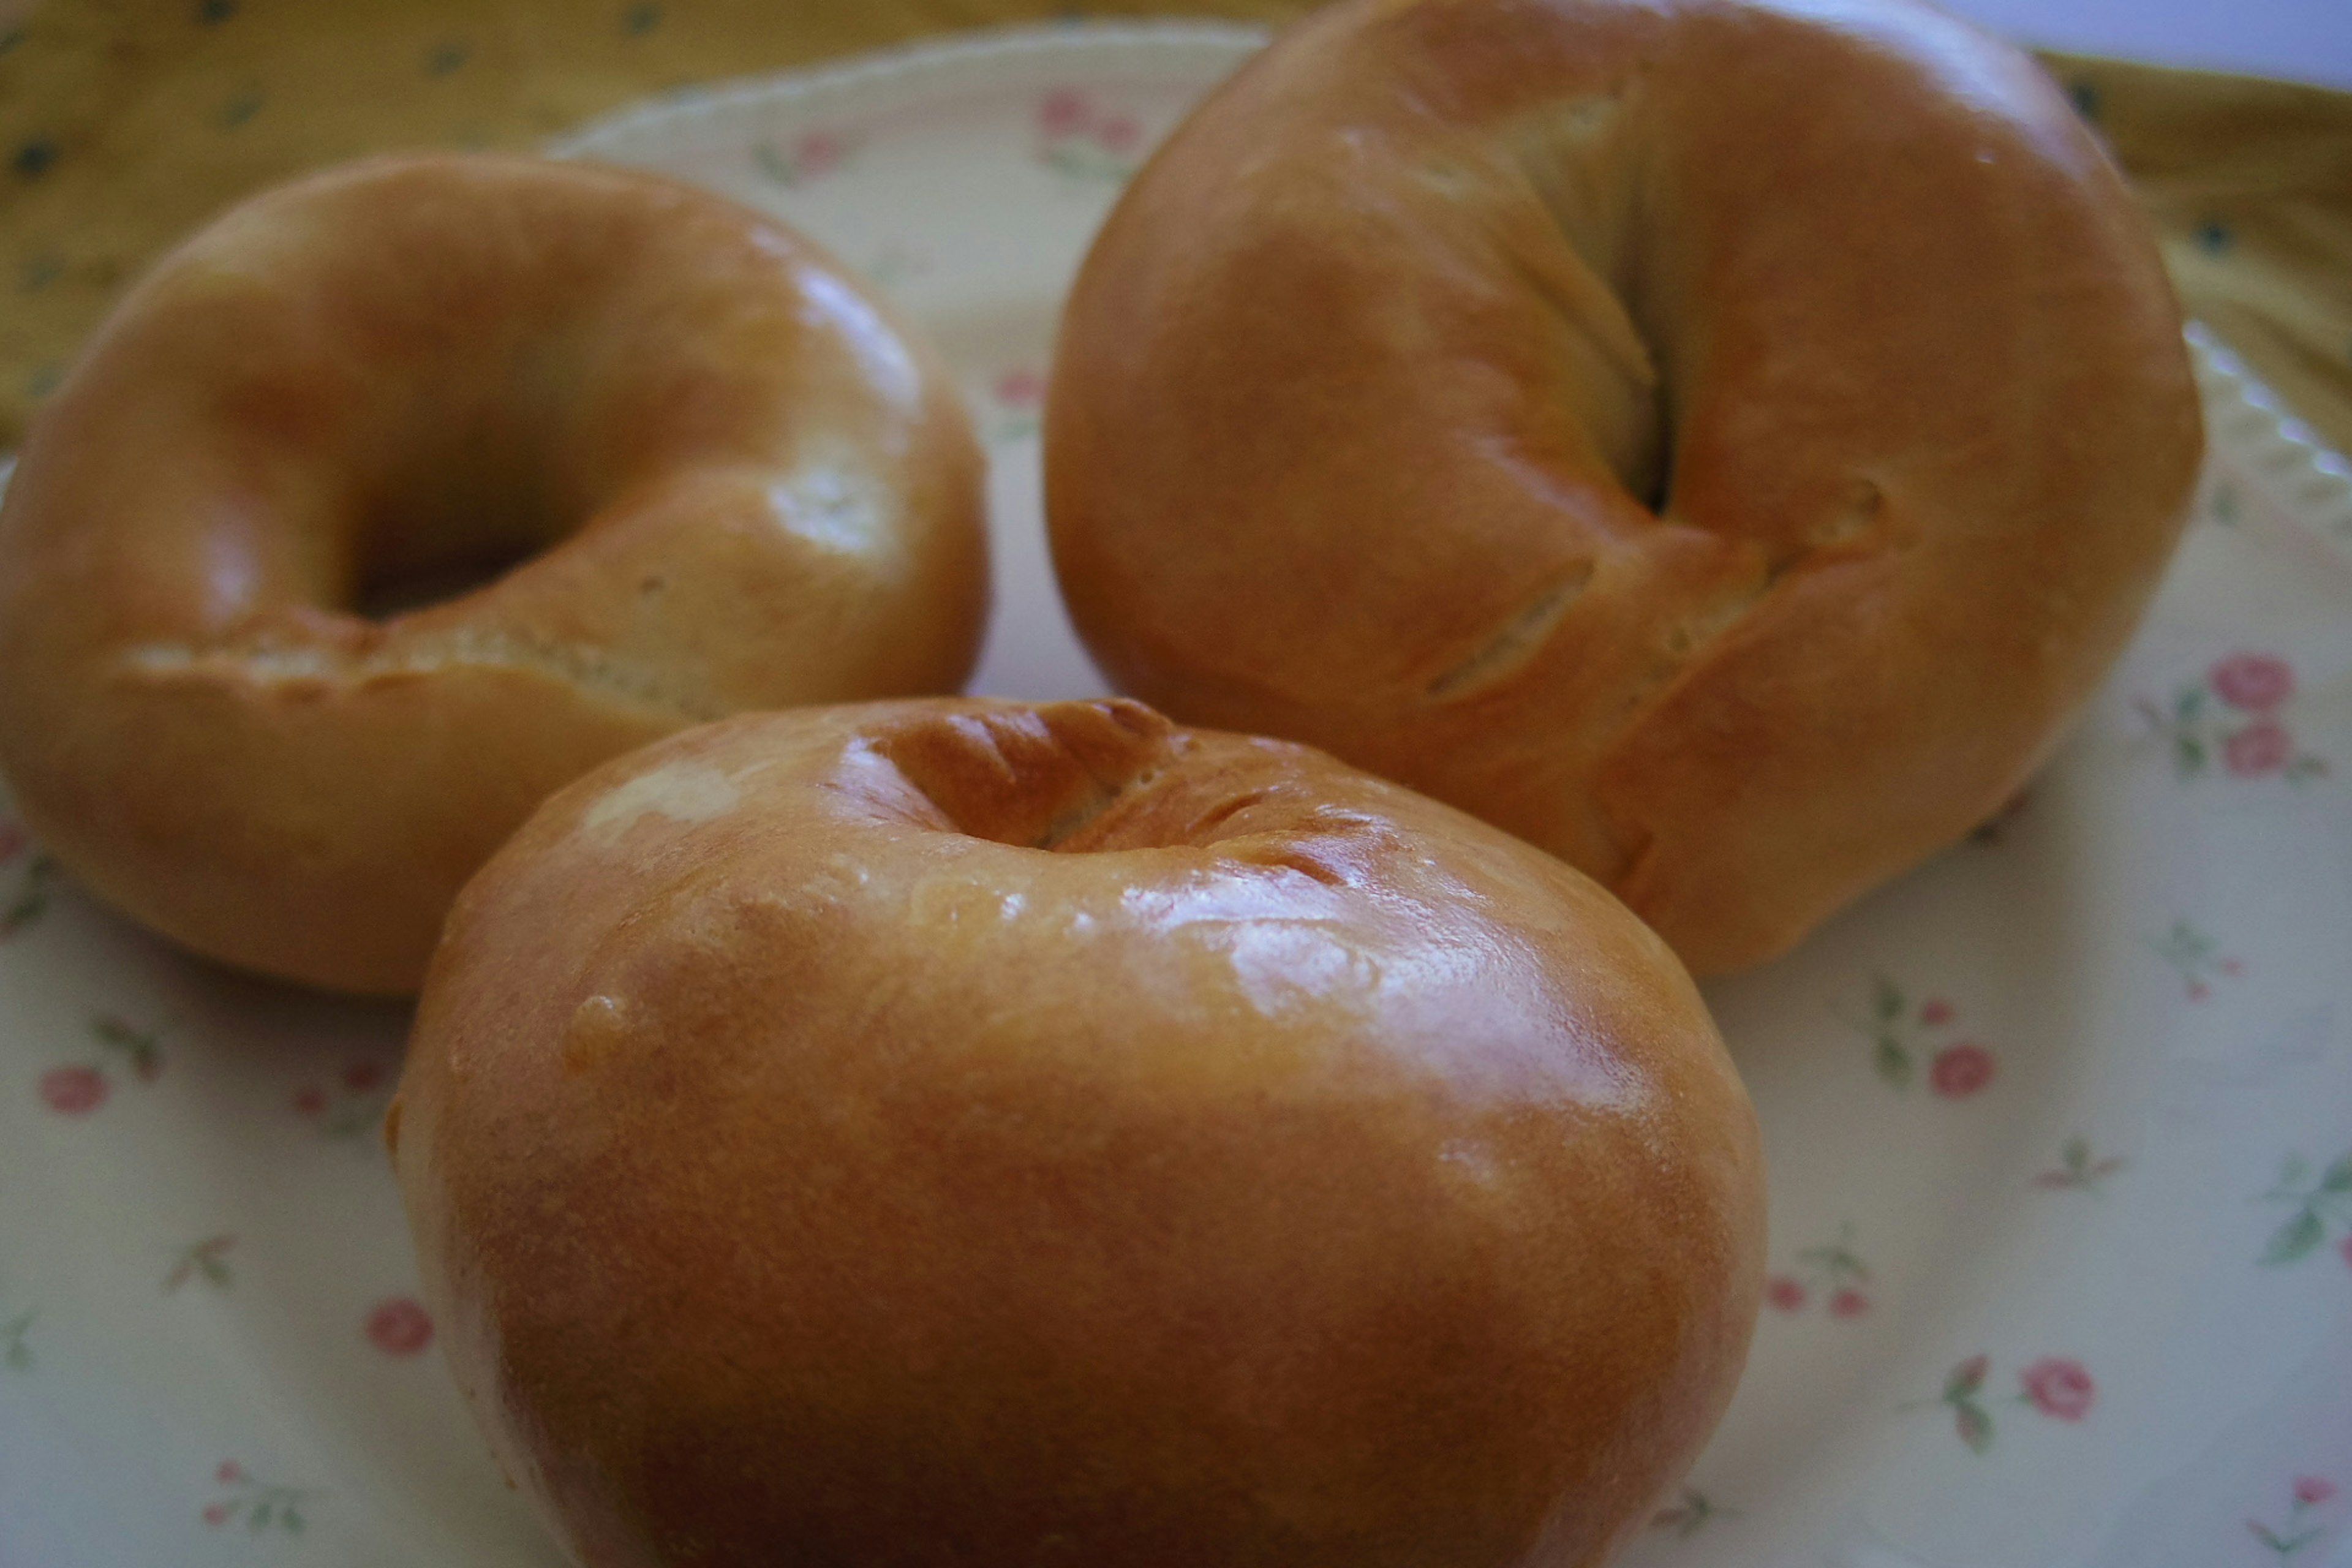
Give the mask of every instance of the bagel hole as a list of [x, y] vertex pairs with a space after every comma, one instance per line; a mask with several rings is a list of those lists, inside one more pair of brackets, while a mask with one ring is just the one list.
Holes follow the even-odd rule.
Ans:
[[1671, 503], [1676, 439], [1671, 338], [1657, 306], [1650, 245], [1655, 216], [1637, 148], [1643, 97], [1638, 72], [1598, 90], [1553, 100], [1506, 127], [1503, 142], [1559, 237], [1560, 250], [1522, 260], [1528, 279], [1558, 320], [1559, 391], [1583, 433], [1631, 499], [1655, 516], [1665, 516]]
[[538, 554], [541, 547], [535, 543], [526, 546], [509, 545], [477, 551], [457, 558], [382, 564], [362, 573], [350, 606], [354, 614], [372, 621], [383, 621], [462, 597], [490, 585]]
[[372, 620], [388, 619], [479, 592], [571, 535], [612, 497], [573, 460], [574, 435], [564, 423], [582, 369], [570, 355], [546, 344], [483, 346], [484, 363], [450, 365], [446, 378], [412, 387], [389, 417], [381, 454], [358, 480], [352, 610]]
[[936, 809], [946, 829], [971, 837], [1028, 848], [1066, 852], [1130, 846], [1100, 843], [1092, 832], [1113, 807], [1151, 788], [1171, 756], [1172, 725], [1150, 708], [1127, 699], [939, 714], [908, 722], [877, 738], [874, 748]]

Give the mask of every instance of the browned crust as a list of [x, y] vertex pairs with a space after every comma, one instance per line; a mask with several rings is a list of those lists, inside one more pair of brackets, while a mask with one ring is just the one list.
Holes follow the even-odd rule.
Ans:
[[1762, 1190], [1754, 1119], [1696, 993], [1664, 945], [1587, 879], [1474, 819], [1294, 745], [1171, 728], [1139, 704], [935, 701], [735, 718], [612, 763], [553, 798], [466, 890], [427, 982], [397, 1109], [395, 1163], [457, 1377], [512, 1473], [588, 1568], [782, 1563], [1290, 1568], [1598, 1563], [1694, 1457], [1738, 1380], [1761, 1280]]
[[[209, 955], [325, 987], [412, 991], [456, 888], [547, 793], [598, 761], [684, 725], [744, 708], [954, 689], [975, 658], [987, 598], [979, 451], [948, 376], [892, 312], [828, 258], [769, 219], [709, 195], [635, 173], [503, 157], [425, 156], [361, 163], [252, 199], [186, 243], [125, 300], [33, 430], [0, 517], [0, 762], [34, 830], [102, 895]], [[479, 592], [377, 622], [348, 610], [362, 580], [482, 551], [530, 556]]]
[[1352, 0], [1295, 29], [1201, 109], [1133, 184], [1087, 260], [1065, 320], [1047, 424], [1047, 498], [1056, 565], [1078, 627], [1115, 680], [1184, 719], [1310, 740], [1519, 832], [1606, 881], [1701, 971], [1741, 965], [1784, 949], [1832, 909], [1990, 814], [2039, 761], [2127, 637], [2177, 539], [2202, 444], [2177, 310], [2129, 193], [2060, 96], [2022, 55], [1925, 8], [1894, 0], [1847, 6], [1835, 24], [1737, 0]]

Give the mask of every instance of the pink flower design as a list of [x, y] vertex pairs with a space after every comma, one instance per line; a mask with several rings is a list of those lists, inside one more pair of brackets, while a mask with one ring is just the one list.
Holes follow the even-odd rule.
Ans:
[[1121, 154], [1131, 153], [1139, 146], [1142, 137], [1141, 126], [1131, 116], [1117, 115], [1102, 121], [1096, 128], [1096, 139], [1106, 150]]
[[1930, 1087], [1937, 1094], [1954, 1099], [1969, 1097], [1986, 1088], [1995, 1076], [1996, 1065], [1992, 1053], [1979, 1044], [1963, 1043], [1946, 1047], [1934, 1058], [1929, 1073]]
[[1008, 371], [998, 377], [992, 388], [995, 398], [1001, 403], [1017, 408], [1034, 408], [1042, 403], [1045, 389], [1045, 379], [1034, 369], [1024, 367]]
[[1869, 1270], [1859, 1255], [1854, 1225], [1850, 1222], [1842, 1225], [1836, 1239], [1798, 1250], [1788, 1271], [1768, 1276], [1765, 1299], [1779, 1311], [1797, 1314], [1816, 1299], [1822, 1300], [1830, 1316], [1849, 1320], [1868, 1310], [1872, 1302], [1864, 1288], [1872, 1282]]
[[2045, 1415], [2071, 1422], [2084, 1420], [2093, 1406], [2096, 1388], [2087, 1371], [2075, 1360], [2053, 1357], [2038, 1360], [2020, 1373], [2025, 1397]]
[[1039, 158], [1049, 168], [1073, 178], [1122, 182], [1129, 176], [1145, 139], [1142, 124], [1132, 115], [1108, 109], [1079, 89], [1063, 87], [1046, 94], [1039, 100], [1037, 121], [1040, 136]]
[[2208, 674], [2212, 689], [2229, 705], [2247, 711], [2269, 713], [2292, 695], [2295, 685], [2291, 668], [2284, 660], [2272, 656], [2239, 652], [2216, 663]]
[[85, 1066], [68, 1066], [51, 1069], [41, 1078], [38, 1089], [43, 1099], [52, 1110], [63, 1115], [77, 1116], [87, 1114], [103, 1105], [110, 1091], [110, 1084], [100, 1070]]
[[2267, 655], [2239, 653], [2213, 664], [2199, 680], [2179, 687], [2168, 706], [2143, 696], [2133, 706], [2169, 753], [2178, 777], [2197, 778], [2216, 768], [2240, 778], [2281, 777], [2296, 787], [2332, 771], [2327, 758], [2301, 751], [2280, 716], [2295, 689], [2294, 674], [2284, 660]]
[[2204, 982], [2192, 980], [2189, 983], [2186, 993], [2189, 999], [2194, 1002], [2201, 1002], [2210, 996], [2210, 988]]
[[217, 1484], [232, 1490], [232, 1495], [215, 1500], [203, 1510], [202, 1517], [208, 1526], [218, 1527], [241, 1520], [257, 1535], [274, 1528], [285, 1534], [299, 1535], [306, 1529], [305, 1505], [320, 1495], [315, 1489], [263, 1483], [233, 1460], [223, 1462], [215, 1472]]
[[380, 1125], [390, 1071], [381, 1061], [359, 1058], [349, 1062], [329, 1083], [310, 1083], [298, 1088], [289, 1098], [295, 1112], [315, 1122], [322, 1133], [332, 1138], [363, 1135]]
[[2352, 1236], [2347, 1236], [2340, 1247], [2339, 1250], [2348, 1268], [2352, 1266]]
[[2259, 777], [2279, 772], [2294, 760], [2294, 741], [2284, 727], [2271, 720], [2263, 718], [2230, 734], [2223, 742], [2224, 763], [2232, 774], [2242, 777]]
[[1871, 1038], [1873, 1068], [1893, 1089], [1908, 1091], [1926, 1063], [1931, 1089], [1942, 1096], [1959, 1099], [1985, 1088], [1994, 1075], [1995, 1061], [1991, 1051], [1982, 1045], [1965, 1041], [1938, 1047], [1935, 1036], [1948, 1032], [1959, 1011], [1947, 997], [1932, 996], [1914, 1004], [1903, 987], [1884, 973], [1874, 975], [1866, 1016], [1840, 1009], [1838, 1015], [1851, 1028]]
[[789, 188], [809, 184], [836, 173], [845, 165], [859, 144], [856, 137], [839, 130], [817, 129], [797, 137], [785, 149], [763, 141], [751, 148], [753, 162], [770, 178]]
[[1075, 89], [1062, 88], [1048, 92], [1041, 101], [1039, 110], [1039, 124], [1045, 134], [1051, 138], [1075, 134], [1084, 131], [1092, 119], [1092, 108], [1085, 93]]
[[381, 1350], [390, 1355], [407, 1356], [422, 1351], [430, 1342], [435, 1328], [425, 1310], [411, 1298], [400, 1297], [383, 1300], [372, 1311], [365, 1326], [366, 1336]]
[[848, 144], [845, 138], [835, 132], [817, 130], [800, 139], [795, 147], [796, 161], [803, 177], [814, 177], [829, 172], [838, 166], [848, 153]]
[[2297, 1502], [2305, 1506], [2317, 1506], [2333, 1499], [2336, 1494], [2336, 1488], [2330, 1480], [2315, 1476], [2296, 1478], [2294, 1486], [2294, 1494]]

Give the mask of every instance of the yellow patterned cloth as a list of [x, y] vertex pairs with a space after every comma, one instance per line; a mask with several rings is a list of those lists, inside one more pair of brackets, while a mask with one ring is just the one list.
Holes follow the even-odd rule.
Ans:
[[[945, 31], [1075, 15], [1040, 0], [47, 0], [13, 26], [0, 5], [0, 448], [8, 446], [116, 293], [163, 249], [233, 198], [310, 167], [378, 150], [434, 146], [528, 148], [584, 118], [680, 84], [780, 70]], [[2047, 61], [2138, 184], [2188, 310], [2208, 322], [2334, 447], [2352, 451], [2352, 96], [2289, 84], [2053, 55]], [[1087, 16], [1191, 14], [1277, 24], [1308, 8], [1298, 0], [1113, 0], [1083, 7]]]

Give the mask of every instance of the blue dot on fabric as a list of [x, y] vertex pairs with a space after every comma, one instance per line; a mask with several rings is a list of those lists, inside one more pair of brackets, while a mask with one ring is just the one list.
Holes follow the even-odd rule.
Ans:
[[238, 0], [200, 0], [197, 9], [197, 20], [204, 25], [215, 25], [227, 20], [236, 15], [238, 8]]
[[2229, 251], [2234, 239], [2231, 231], [2221, 222], [2209, 220], [2197, 229], [2196, 237], [2199, 246], [2209, 254], [2218, 255]]
[[625, 32], [632, 36], [641, 36], [653, 30], [662, 20], [663, 13], [660, 5], [652, 4], [639, 4], [629, 6], [623, 15], [623, 26]]
[[2089, 81], [2078, 80], [2070, 86], [2069, 96], [2077, 112], [2085, 120], [2097, 121], [2100, 111], [2100, 96], [2095, 86]]
[[28, 178], [37, 178], [46, 174], [58, 162], [58, 151], [55, 143], [45, 140], [37, 140], [21, 145], [13, 158], [14, 168], [19, 175]]
[[425, 57], [425, 68], [427, 74], [436, 77], [448, 75], [461, 68], [468, 58], [469, 51], [464, 44], [454, 42], [446, 42], [435, 47]]

